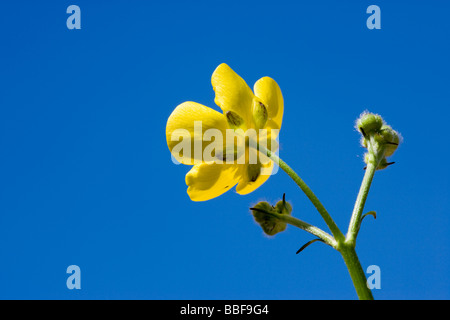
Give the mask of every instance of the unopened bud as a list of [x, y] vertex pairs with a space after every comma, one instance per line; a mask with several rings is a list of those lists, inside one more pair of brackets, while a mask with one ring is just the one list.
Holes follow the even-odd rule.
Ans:
[[264, 201], [257, 204], [251, 209], [255, 220], [262, 228], [265, 234], [272, 236], [286, 229], [287, 224], [279, 219], [275, 214], [282, 215], [290, 215], [292, 210], [292, 206], [287, 202], [285, 200], [283, 195], [283, 200], [279, 201], [275, 206], [272, 206], [268, 203]]
[[292, 211], [292, 207], [290, 203], [285, 201], [285, 197], [283, 194], [283, 200], [278, 201], [276, 205], [275, 204], [275, 209], [278, 213], [290, 215]]
[[383, 119], [379, 115], [371, 113], [366, 112], [362, 114], [361, 114], [360, 118], [357, 120], [356, 125], [357, 129], [365, 136], [375, 132], [378, 132], [381, 128], [383, 124]]
[[383, 119], [378, 115], [366, 112], [364, 112], [356, 122], [357, 129], [362, 133], [361, 145], [368, 150], [364, 160], [366, 164], [371, 163], [377, 165], [377, 170], [383, 169], [394, 162], [387, 162], [386, 157], [392, 156], [401, 141], [401, 136], [390, 126], [384, 123]]
[[396, 150], [397, 149], [400, 142], [400, 137], [398, 133], [389, 126], [387, 125], [383, 125], [380, 131], [380, 135], [383, 137], [385, 144], [386, 142], [385, 152], [385, 156], [387, 157], [392, 155]]

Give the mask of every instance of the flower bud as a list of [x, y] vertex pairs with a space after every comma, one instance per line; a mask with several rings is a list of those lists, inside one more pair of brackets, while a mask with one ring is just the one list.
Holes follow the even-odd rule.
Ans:
[[268, 112], [266, 106], [261, 102], [255, 99], [254, 98], [253, 103], [252, 109], [254, 124], [255, 122], [256, 129], [262, 129], [266, 125], [268, 118]]
[[397, 149], [400, 142], [400, 138], [399, 134], [388, 125], [383, 125], [380, 130], [380, 134], [386, 144], [385, 155], [387, 157], [392, 155], [396, 150]]
[[357, 120], [356, 125], [357, 129], [365, 136], [375, 132], [378, 132], [381, 128], [383, 124], [383, 119], [379, 115], [367, 112], [361, 114], [360, 118]]
[[272, 236], [286, 229], [287, 224], [279, 219], [275, 214], [290, 215], [292, 207], [289, 203], [285, 201], [284, 196], [282, 200], [278, 202], [275, 207], [264, 201], [257, 204], [251, 209], [255, 220], [262, 228], [265, 234]]
[[363, 136], [360, 142], [363, 147], [368, 149], [368, 153], [365, 154], [364, 162], [367, 164], [370, 163], [377, 165], [377, 170], [383, 169], [392, 164], [394, 162], [387, 162], [386, 157], [392, 156], [401, 141], [401, 136], [390, 126], [384, 123], [383, 119], [378, 115], [366, 112], [360, 116], [356, 123], [356, 126]]
[[275, 209], [278, 213], [290, 215], [292, 211], [292, 207], [290, 203], [285, 201], [284, 197], [283, 195], [283, 200], [278, 201], [276, 205], [275, 204]]

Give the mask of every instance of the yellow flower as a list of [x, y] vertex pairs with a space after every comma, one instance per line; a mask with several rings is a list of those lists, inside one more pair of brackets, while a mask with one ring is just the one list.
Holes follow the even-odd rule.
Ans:
[[[222, 110], [223, 114], [203, 105], [193, 102], [185, 102], [176, 107], [169, 118], [166, 127], [166, 138], [169, 149], [174, 157], [181, 163], [194, 166], [186, 175], [187, 192], [192, 201], [205, 201], [219, 196], [227, 191], [237, 184], [236, 192], [240, 194], [247, 194], [255, 190], [265, 182], [272, 172], [273, 162], [259, 152], [256, 162], [249, 162], [249, 151], [245, 150], [244, 162], [236, 161], [236, 148], [227, 148], [229, 141], [223, 142], [217, 141], [218, 135], [211, 139], [210, 129], [216, 129], [224, 138], [231, 129], [235, 132], [250, 132], [252, 128], [256, 134], [256, 140], [260, 143], [263, 138], [268, 139], [267, 143], [272, 151], [277, 147], [273, 142], [281, 126], [282, 122], [284, 104], [281, 91], [277, 83], [269, 77], [263, 77], [255, 83], [253, 92], [242, 78], [233, 71], [228, 65], [223, 63], [217, 67], [212, 76], [212, 85], [216, 95], [215, 102]], [[214, 142], [216, 147], [212, 154], [220, 161], [205, 161], [204, 152], [209, 152]], [[184, 149], [180, 152], [180, 139], [188, 139], [189, 147]], [[234, 154], [233, 160], [230, 164], [227, 157], [230, 152]], [[246, 136], [245, 145], [251, 144]]]

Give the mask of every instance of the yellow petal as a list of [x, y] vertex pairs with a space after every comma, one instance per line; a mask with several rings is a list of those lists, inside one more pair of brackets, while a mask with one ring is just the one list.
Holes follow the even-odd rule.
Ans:
[[187, 193], [192, 201], [205, 201], [219, 196], [229, 190], [237, 184], [239, 178], [238, 173], [240, 168], [236, 165], [225, 164], [203, 163], [194, 166], [186, 175], [186, 183], [188, 186]]
[[272, 172], [274, 164], [271, 160], [266, 164], [246, 164], [244, 170], [241, 170], [241, 175], [242, 173], [241, 179], [238, 184], [236, 188], [236, 192], [242, 195], [248, 194], [252, 192], [262, 185], [270, 176]]
[[215, 102], [224, 112], [231, 111], [237, 114], [243, 119], [247, 127], [251, 125], [253, 93], [245, 81], [226, 64], [223, 63], [217, 67], [212, 76], [211, 82], [216, 95], [215, 98]]
[[228, 125], [224, 115], [210, 108], [194, 102], [185, 102], [176, 107], [168, 119], [166, 127], [166, 138], [169, 149], [176, 160], [184, 164], [190, 165], [199, 163], [203, 161], [203, 149], [213, 142], [204, 139], [205, 130], [213, 129], [207, 133], [218, 132], [225, 138], [225, 131]]
[[265, 128], [276, 129], [281, 129], [284, 107], [284, 102], [281, 90], [276, 82], [272, 78], [268, 77], [264, 77], [255, 82], [254, 88], [255, 96], [259, 98], [263, 103], [266, 107], [268, 112], [268, 120]]

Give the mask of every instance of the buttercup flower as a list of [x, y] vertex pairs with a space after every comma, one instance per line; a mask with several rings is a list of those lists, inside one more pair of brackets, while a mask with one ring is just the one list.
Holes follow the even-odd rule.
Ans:
[[[271, 77], [263, 77], [254, 84], [254, 93], [242, 78], [233, 71], [228, 65], [223, 63], [217, 67], [212, 76], [212, 85], [215, 92], [215, 103], [222, 109], [223, 113], [194, 102], [185, 102], [177, 106], [168, 119], [166, 127], [166, 136], [168, 147], [175, 159], [184, 164], [193, 166], [186, 176], [187, 192], [192, 201], [205, 201], [219, 196], [229, 190], [236, 185], [236, 192], [243, 195], [252, 192], [264, 183], [272, 172], [274, 163], [261, 153], [255, 151], [256, 157], [252, 157], [251, 147], [256, 148], [257, 144], [264, 145], [273, 152], [278, 147], [274, 141], [282, 124], [284, 103], [281, 91], [277, 83]], [[236, 147], [235, 139], [241, 139], [240, 145], [245, 146], [244, 150]], [[229, 139], [231, 133], [237, 134]]]

